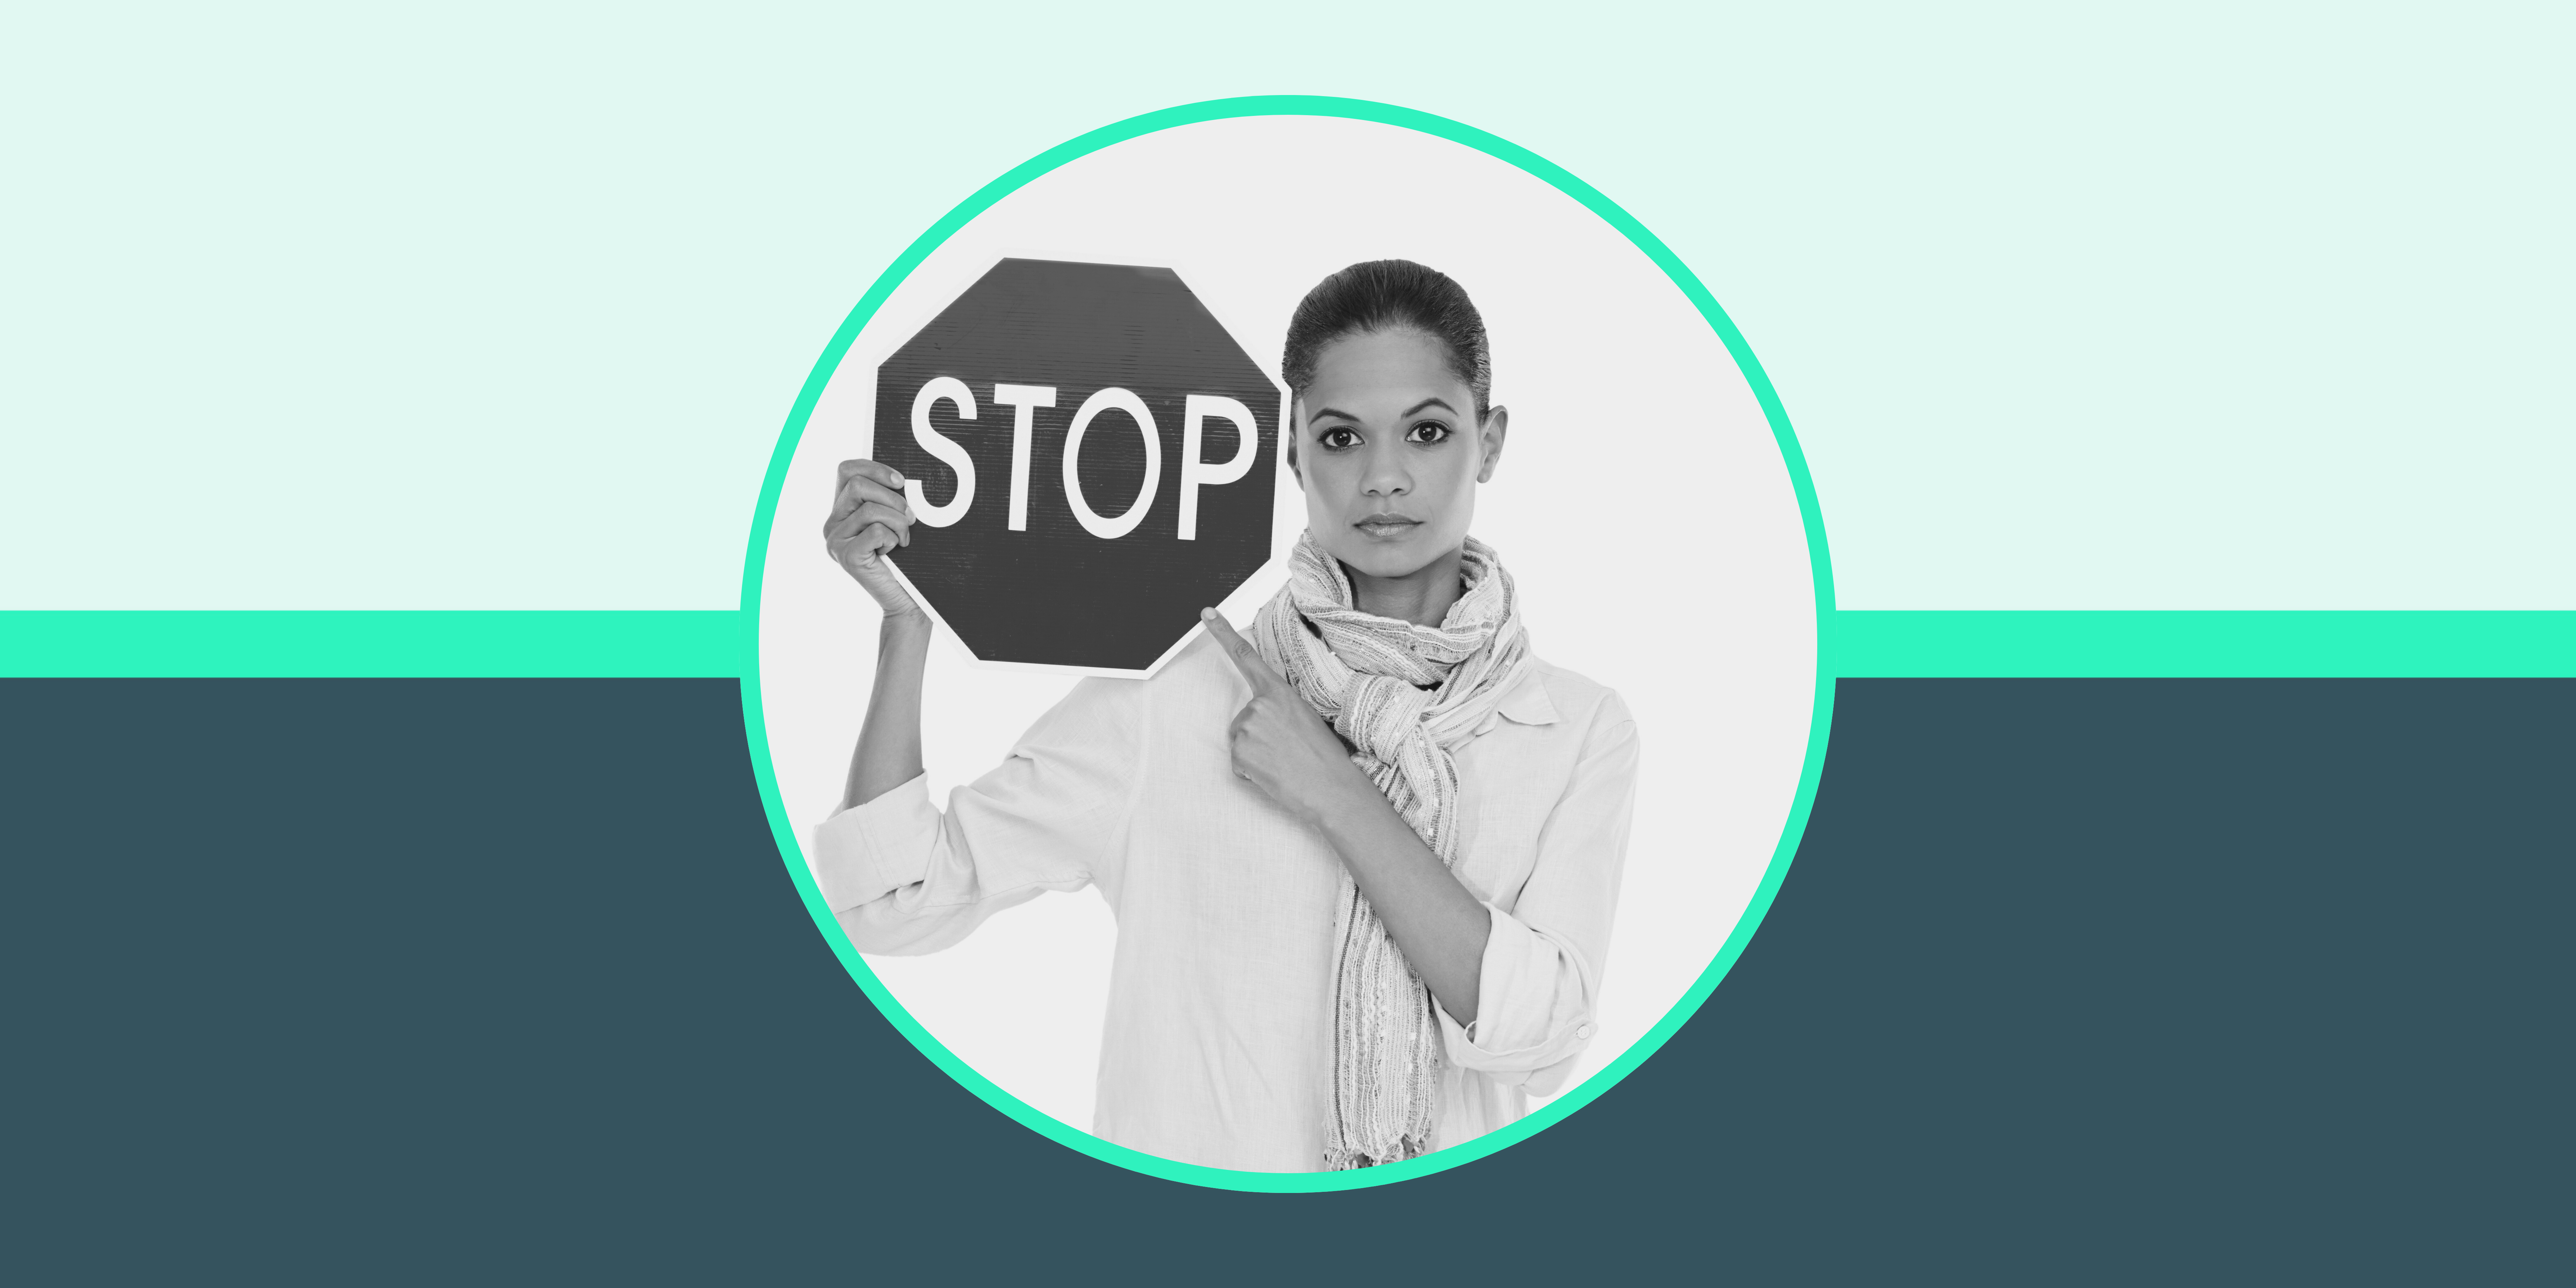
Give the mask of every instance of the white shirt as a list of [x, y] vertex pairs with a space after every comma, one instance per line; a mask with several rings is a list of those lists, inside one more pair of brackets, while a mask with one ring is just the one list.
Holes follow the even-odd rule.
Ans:
[[[1330, 966], [1340, 862], [1321, 839], [1232, 772], [1226, 730], [1250, 691], [1221, 649], [1203, 636], [1150, 681], [1087, 678], [1025, 734], [1004, 763], [934, 808], [921, 777], [820, 825], [811, 854], [819, 888], [860, 952], [925, 954], [958, 942], [992, 914], [1052, 890], [1099, 889], [1114, 909], [1118, 930], [1092, 1132], [1109, 1141], [1170, 1159], [1236, 1170], [1319, 1170], [1330, 1087]], [[1457, 879], [1491, 911], [1475, 1024], [1461, 1027], [1435, 1003], [1446, 1055], [1433, 1148], [1457, 1144], [1523, 1117], [1529, 1096], [1560, 1092], [1590, 1037], [1628, 833], [1638, 748], [1634, 722], [1615, 692], [1539, 661], [1456, 754], [1461, 786]]]

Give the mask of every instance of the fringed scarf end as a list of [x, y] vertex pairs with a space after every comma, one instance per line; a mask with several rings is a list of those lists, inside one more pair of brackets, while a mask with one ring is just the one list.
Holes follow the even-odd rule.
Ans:
[[1428, 1153], [1427, 1140], [1417, 1137], [1408, 1137], [1401, 1140], [1383, 1156], [1372, 1156], [1355, 1147], [1345, 1146], [1326, 1146], [1324, 1171], [1352, 1170], [1408, 1160]]

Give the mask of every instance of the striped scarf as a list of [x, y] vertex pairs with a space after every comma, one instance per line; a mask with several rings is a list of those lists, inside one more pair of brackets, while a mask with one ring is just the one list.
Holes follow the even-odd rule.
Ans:
[[[1359, 612], [1342, 566], [1306, 534], [1292, 554], [1290, 580], [1255, 618], [1251, 642], [1354, 748], [1353, 759], [1445, 866], [1456, 863], [1458, 784], [1454, 755], [1531, 663], [1512, 581], [1493, 550], [1471, 536], [1463, 544], [1462, 594], [1436, 629]], [[1411, 970], [1345, 868], [1339, 884], [1333, 976], [1333, 1091], [1326, 1127], [1325, 1168], [1338, 1170], [1398, 1161], [1426, 1152], [1435, 1118], [1442, 1045], [1428, 990]]]

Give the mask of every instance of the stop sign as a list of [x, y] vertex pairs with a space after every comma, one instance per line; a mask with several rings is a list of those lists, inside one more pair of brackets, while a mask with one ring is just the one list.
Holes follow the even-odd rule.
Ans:
[[915, 518], [910, 545], [891, 552], [892, 563], [923, 603], [978, 659], [1140, 674], [1152, 671], [1198, 623], [1198, 609], [1220, 602], [1270, 559], [1282, 393], [1170, 268], [1004, 258], [878, 366], [872, 456], [902, 471]]

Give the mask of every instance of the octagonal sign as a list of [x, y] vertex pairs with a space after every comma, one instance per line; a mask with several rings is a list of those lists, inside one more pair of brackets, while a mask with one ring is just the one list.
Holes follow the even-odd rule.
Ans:
[[1220, 603], [1270, 559], [1282, 393], [1171, 268], [1004, 258], [878, 366], [872, 454], [902, 472], [915, 518], [911, 542], [890, 559], [925, 607], [980, 660], [1142, 676], [1156, 670], [1198, 626], [1198, 609]]

